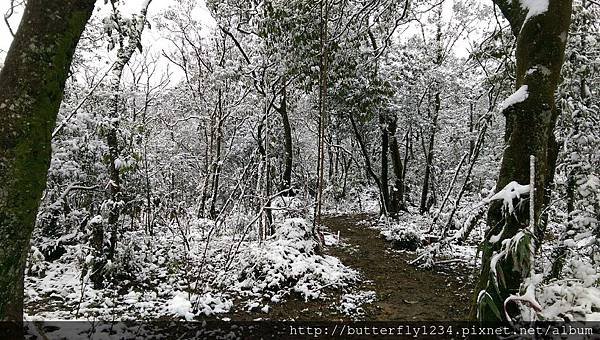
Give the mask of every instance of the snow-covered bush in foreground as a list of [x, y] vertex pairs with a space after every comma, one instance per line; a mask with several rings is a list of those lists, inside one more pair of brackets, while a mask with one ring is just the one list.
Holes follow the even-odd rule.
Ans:
[[235, 281], [231, 283], [235, 289], [253, 296], [267, 296], [274, 302], [278, 302], [283, 296], [292, 292], [298, 293], [306, 299], [317, 298], [321, 297], [323, 287], [336, 288], [345, 286], [357, 280], [358, 273], [342, 264], [337, 258], [331, 256], [316, 254], [317, 242], [314, 237], [312, 226], [303, 219], [291, 218], [276, 226], [276, 231], [274, 235], [260, 246], [251, 248], [240, 254], [237, 263], [240, 272]]
[[381, 234], [385, 239], [391, 243], [393, 247], [398, 249], [414, 251], [421, 247], [423, 243], [423, 237], [418, 229], [411, 225], [405, 226], [394, 225], [392, 228], [388, 229], [382, 231]]
[[166, 311], [168, 315], [184, 318], [189, 321], [194, 319], [197, 316], [210, 316], [215, 314], [228, 313], [233, 306], [233, 302], [225, 295], [218, 293], [214, 294], [210, 292], [204, 294], [200, 296], [192, 295], [191, 300], [188, 298], [189, 294], [182, 292], [176, 292], [172, 298], [166, 302]]
[[570, 264], [568, 270], [572, 273], [570, 279], [557, 280], [546, 285], [540, 286], [536, 295], [543, 308], [541, 318], [551, 320], [575, 320], [600, 321], [600, 289], [598, 285], [600, 281], [600, 274], [594, 266], [587, 261], [573, 260]]

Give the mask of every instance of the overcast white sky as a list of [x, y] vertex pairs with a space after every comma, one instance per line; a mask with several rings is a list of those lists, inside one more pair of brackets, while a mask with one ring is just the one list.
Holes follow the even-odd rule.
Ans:
[[[0, 63], [3, 61], [12, 41], [12, 37], [6, 24], [3, 19], [0, 23]], [[152, 43], [143, 45], [148, 46], [152, 50], [158, 52], [168, 44], [161, 38], [160, 33], [155, 30], [146, 30], [144, 33], [144, 40]], [[175, 0], [154, 0], [149, 7], [149, 18], [150, 20], [166, 9], [175, 4]], [[214, 26], [214, 21], [205, 6], [205, 0], [199, 0], [198, 10], [194, 14], [198, 17], [199, 21], [204, 23], [208, 27]], [[126, 9], [122, 12], [131, 11], [131, 13], [138, 12], [141, 7], [143, 0], [125, 0]], [[96, 6], [95, 15], [101, 16], [106, 16], [110, 10], [109, 5], [105, 5], [103, 0], [98, 0]], [[22, 11], [14, 14], [9, 21], [14, 32], [16, 31], [22, 14]], [[0, 0], [0, 15], [4, 16], [10, 5], [10, 0]]]
[[[144, 31], [144, 46], [152, 52], [160, 53], [161, 49], [168, 49], [169, 45], [167, 41], [161, 37], [161, 33], [154, 29]], [[12, 38], [6, 25], [3, 20], [0, 23], [0, 65], [4, 59], [7, 51], [9, 49]], [[151, 4], [149, 10], [149, 16], [150, 20], [169, 7], [174, 5], [176, 0], [154, 0]], [[205, 0], [198, 0], [199, 5], [196, 13], [192, 13], [203, 23], [208, 27], [214, 27], [215, 23], [205, 6]], [[108, 5], [104, 4], [104, 0], [97, 0], [95, 15], [102, 17], [108, 15], [110, 9]], [[143, 0], [125, 0], [126, 7], [124, 11], [138, 12]], [[456, 44], [455, 49], [455, 53], [460, 56], [466, 56], [468, 45], [467, 41], [463, 39]], [[10, 20], [11, 27], [16, 31], [22, 13], [16, 12]], [[10, 4], [10, 0], [0, 0], [0, 16], [7, 12]], [[453, 1], [447, 1], [444, 5], [446, 14], [450, 12]], [[475, 2], [480, 2], [483, 0], [478, 0]]]

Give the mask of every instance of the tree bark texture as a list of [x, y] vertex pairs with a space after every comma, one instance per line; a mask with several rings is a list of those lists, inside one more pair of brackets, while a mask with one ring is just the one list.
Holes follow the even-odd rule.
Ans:
[[0, 320], [23, 321], [23, 276], [31, 237], [40, 200], [46, 185], [46, 178], [51, 156], [51, 139], [76, 45], [94, 8], [95, 0], [29, 0], [20, 25], [0, 73], [0, 289]]
[[[494, 0], [508, 20], [517, 39], [516, 57], [517, 61], [516, 80], [516, 89], [527, 86], [527, 99], [506, 108], [503, 112], [506, 119], [505, 139], [506, 143], [496, 187], [497, 192], [513, 180], [523, 185], [529, 182], [529, 159], [531, 154], [536, 158], [534, 220], [536, 228], [535, 234], [539, 238], [543, 232], [540, 228], [540, 218], [545, 198], [544, 193], [553, 177], [555, 157], [552, 153], [552, 147], [555, 143], [553, 131], [557, 116], [554, 94], [558, 84], [570, 22], [572, 4], [570, 0], [550, 0], [547, 11], [530, 17], [518, 1]], [[509, 216], [502, 214], [502, 201], [495, 201], [489, 208], [487, 221], [489, 228], [482, 246], [482, 270], [475, 294], [485, 291], [490, 295], [495, 306], [501, 309], [506, 298], [511, 294], [517, 294], [524, 277], [529, 274], [529, 268], [521, 268], [517, 271], [510, 255], [497, 263], [497, 270], [503, 272], [503, 277], [497, 290], [494, 286], [493, 272], [489, 270], [492, 255], [500, 250], [503, 241], [513, 237], [520, 231], [527, 228], [529, 223], [528, 202]], [[488, 304], [480, 304], [477, 308], [473, 308], [471, 315], [485, 321], [497, 320], [497, 316]], [[495, 242], [490, 241], [490, 237], [501, 234], [500, 238]], [[513, 315], [517, 312], [516, 307], [508, 312]]]

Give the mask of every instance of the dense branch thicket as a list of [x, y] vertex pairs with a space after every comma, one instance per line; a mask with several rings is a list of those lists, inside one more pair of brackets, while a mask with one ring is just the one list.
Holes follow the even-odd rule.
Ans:
[[[593, 318], [599, 311], [598, 269], [600, 176], [598, 79], [600, 74], [599, 7], [588, 0], [496, 0], [490, 3], [379, 0], [303, 1], [208, 1], [180, 0], [164, 4], [146, 0], [138, 8], [124, 1], [108, 0], [89, 18], [93, 5], [85, 1], [61, 1], [48, 5], [29, 0], [22, 24], [0, 74], [0, 318], [18, 318], [21, 271], [25, 271], [25, 310], [30, 316], [151, 318], [165, 315], [190, 319], [241, 309], [268, 314], [271, 306], [299, 294], [303, 299], [321, 298], [331, 289], [354, 289], [358, 273], [328, 254], [339, 240], [319, 222], [322, 215], [369, 213], [389, 246], [414, 251], [412, 264], [423, 270], [466, 263], [478, 274], [471, 317], [484, 321]], [[535, 156], [534, 183], [530, 183], [530, 156]], [[533, 217], [530, 221], [529, 193], [534, 191]], [[43, 14], [49, 10], [60, 10], [56, 17]]]

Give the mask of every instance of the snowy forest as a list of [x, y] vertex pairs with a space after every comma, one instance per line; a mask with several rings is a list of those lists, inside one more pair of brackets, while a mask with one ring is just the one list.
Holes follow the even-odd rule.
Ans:
[[594, 0], [55, 0], [2, 0], [0, 71], [0, 321], [85, 320], [202, 320], [447, 321], [512, 322], [533, 321], [600, 321], [600, 2]]

